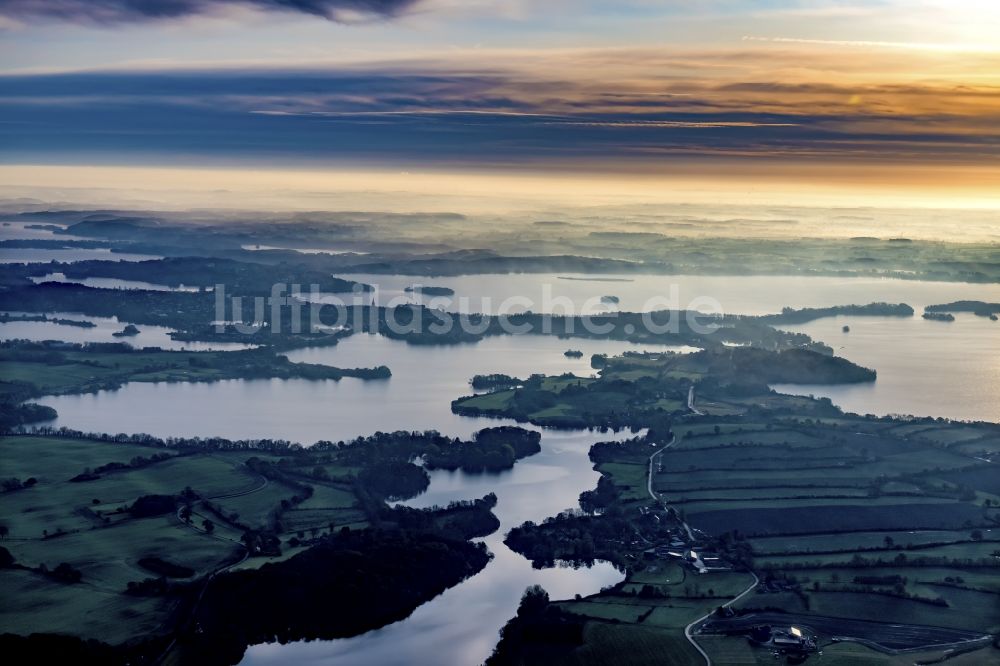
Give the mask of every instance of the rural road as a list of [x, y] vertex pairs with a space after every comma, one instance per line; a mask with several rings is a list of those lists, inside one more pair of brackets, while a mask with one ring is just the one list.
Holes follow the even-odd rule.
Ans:
[[[670, 442], [653, 453], [649, 458], [649, 465], [647, 485], [648, 494], [656, 501], [666, 508], [662, 501], [655, 493], [653, 489], [653, 482], [655, 458], [676, 444], [677, 440], [674, 434]], [[680, 521], [690, 541], [694, 541], [695, 538], [691, 529], [685, 521]]]
[[676, 443], [676, 435], [672, 435], [671, 441], [667, 444], [654, 452], [649, 458], [649, 465], [647, 487], [648, 492], [654, 500], [659, 501], [659, 498], [654, 494], [652, 483], [653, 483], [654, 465], [655, 458], [661, 454], [662, 452], [671, 447]]
[[[649, 494], [656, 502], [662, 502], [653, 489], [653, 482], [655, 458], [676, 444], [676, 435], [674, 435], [670, 442], [650, 455], [647, 488]], [[695, 639], [692, 632], [695, 627], [713, 614], [713, 610], [689, 624], [684, 631], [685, 636], [692, 645], [704, 658], [707, 666], [712, 666], [712, 661], [710, 657], [700, 646]], [[732, 599], [722, 605], [723, 609], [730, 606], [752, 592], [759, 583], [759, 579], [755, 573], [750, 572], [753, 579], [752, 584]], [[688, 405], [691, 410], [701, 414], [693, 408], [694, 392], [693, 386], [689, 391]], [[690, 541], [695, 540], [691, 529], [686, 522], [681, 521]]]
[[704, 415], [704, 413], [698, 410], [695, 406], [695, 392], [693, 384], [689, 389], [688, 398], [688, 404], [687, 404], [689, 411], [697, 415]]
[[[211, 572], [207, 577], [189, 613], [193, 617], [205, 594], [211, 581], [218, 575], [227, 571], [232, 568], [241, 564], [249, 558], [249, 551], [244, 544], [240, 541], [201, 529], [181, 518], [183, 507], [179, 507], [175, 515], [178, 520], [182, 525], [213, 538], [237, 544], [244, 548], [240, 559], [225, 565]], [[267, 487], [269, 482], [266, 477], [261, 476], [263, 483], [257, 487], [244, 491], [214, 496], [208, 499], [223, 499], [244, 496], [258, 492]], [[176, 634], [160, 655], [153, 663], [156, 665], [163, 664], [166, 659], [176, 644]]]
[[[195, 612], [200, 604], [211, 582], [217, 575], [226, 571], [242, 563], [248, 559], [250, 551], [245, 548], [243, 554], [240, 559], [214, 571], [207, 577], [191, 609], [190, 615], [193, 619]], [[163, 664], [167, 657], [173, 649], [177, 642], [176, 631], [174, 636], [159, 657], [153, 663], [156, 665]]]
[[[712, 662], [711, 658], [703, 648], [698, 644], [693, 635], [693, 629], [699, 624], [711, 616], [715, 611], [713, 610], [686, 626], [684, 632], [686, 638], [692, 645], [704, 658], [707, 666], [712, 666]], [[738, 595], [720, 607], [726, 608], [730, 606], [752, 592], [759, 583], [759, 579], [755, 573], [750, 572], [753, 577], [753, 583]]]

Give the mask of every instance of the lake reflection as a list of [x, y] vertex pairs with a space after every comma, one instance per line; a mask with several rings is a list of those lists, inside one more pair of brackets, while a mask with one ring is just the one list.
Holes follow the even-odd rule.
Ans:
[[75, 262], [89, 260], [122, 261], [136, 262], [164, 258], [160, 256], [134, 253], [114, 252], [106, 248], [80, 248], [72, 247], [52, 249], [34, 248], [16, 248], [0, 247], [0, 263], [46, 263], [54, 261], [61, 262]]
[[[495, 313], [508, 298], [526, 298], [533, 304], [513, 303], [507, 311], [564, 312], [568, 306], [573, 313], [585, 314], [608, 310], [611, 305], [599, 303], [602, 296], [616, 296], [620, 302], [612, 308], [632, 312], [665, 309], [698, 309], [708, 312], [712, 303], [718, 303], [725, 313], [759, 315], [779, 312], [784, 307], [820, 307], [877, 302], [908, 303], [919, 311], [925, 305], [964, 300], [1000, 301], [1000, 285], [909, 280], [867, 277], [656, 275], [540, 274], [496, 274], [441, 277], [365, 274], [337, 274], [340, 277], [378, 286], [377, 301], [383, 305], [394, 299], [417, 300], [454, 311]], [[453, 297], [429, 297], [404, 292], [405, 288], [414, 284], [447, 287], [456, 291]]]
[[62, 233], [57, 236], [54, 232], [56, 228], [65, 230], [66, 226], [47, 223], [15, 221], [0, 222], [0, 240], [29, 239], [87, 240], [92, 240], [83, 237]]
[[483, 540], [495, 557], [482, 572], [417, 608], [408, 618], [378, 630], [347, 639], [260, 645], [249, 648], [242, 663], [247, 665], [327, 663], [369, 665], [389, 665], [436, 664], [444, 666], [464, 666], [482, 663], [496, 645], [499, 630], [515, 613], [524, 589], [537, 583], [545, 588], [553, 599], [592, 594], [623, 579], [623, 574], [604, 561], [587, 568], [558, 567], [540, 570], [502, 544], [505, 532], [527, 520], [539, 521], [577, 504], [579, 492], [596, 487], [598, 476], [586, 455], [593, 442], [619, 438], [625, 435], [543, 430], [542, 452], [517, 463], [512, 471], [497, 475], [470, 475], [459, 472], [433, 471], [430, 489], [407, 505], [422, 507], [496, 492], [499, 500], [495, 512], [501, 522], [501, 529]]
[[[1000, 422], [1000, 323], [970, 314], [955, 314], [956, 321], [948, 323], [925, 320], [918, 316], [910, 318], [882, 317], [840, 317], [821, 319], [804, 325], [782, 328], [805, 333], [832, 346], [836, 353], [864, 366], [876, 369], [879, 375], [875, 383], [835, 386], [774, 385], [779, 392], [830, 397], [843, 410], [863, 414], [905, 414]], [[844, 333], [842, 327], [849, 324], [850, 332]]]
[[[523, 377], [532, 373], [590, 375], [589, 355], [658, 348], [608, 341], [568, 340], [539, 336], [505, 336], [457, 346], [423, 347], [359, 333], [332, 347], [291, 351], [291, 360], [353, 367], [387, 364], [394, 374], [390, 380], [366, 382], [348, 377], [339, 382], [294, 380], [227, 381], [210, 384], [130, 384], [119, 390], [81, 396], [48, 397], [39, 401], [59, 410], [58, 426], [105, 432], [146, 432], [161, 436], [219, 435], [234, 438], [278, 438], [309, 443], [322, 439], [339, 440], [376, 431], [436, 429], [447, 435], [467, 437], [480, 428], [510, 421], [452, 415], [450, 401], [471, 391], [467, 381], [473, 374], [499, 372]], [[598, 477], [586, 455], [591, 443], [617, 436], [583, 431], [543, 431], [542, 452], [517, 463], [510, 472], [493, 475], [474, 475], [440, 470], [432, 473], [430, 489], [408, 504], [421, 507], [496, 493], [502, 529], [484, 540], [496, 557], [482, 572], [415, 610], [408, 619], [351, 639], [251, 646], [243, 662], [250, 665], [294, 663], [466, 665], [480, 663], [495, 646], [498, 631], [513, 614], [526, 586], [541, 583], [555, 599], [590, 594], [621, 579], [621, 574], [606, 564], [579, 570], [557, 568], [538, 571], [501, 543], [504, 532], [526, 520], [538, 521], [577, 504], [579, 492], [595, 487]], [[917, 318], [850, 318], [851, 334], [841, 333], [842, 321], [827, 318], [799, 328], [833, 345], [842, 355], [879, 370], [879, 383], [833, 391], [869, 391], [870, 411], [885, 411], [894, 395], [912, 406], [923, 385], [934, 412], [958, 414], [963, 404], [984, 419], [999, 403], [996, 381], [986, 376], [995, 360], [997, 323], [961, 316], [950, 326]], [[944, 375], [954, 388], [966, 382], [972, 391], [939, 390]], [[562, 352], [569, 348], [581, 349], [583, 359], [567, 359]], [[897, 383], [892, 377], [898, 372], [912, 372]]]
[[[435, 429], [450, 436], [467, 437], [477, 430], [499, 423], [495, 419], [462, 417], [451, 413], [450, 401], [470, 393], [469, 379], [476, 373], [501, 372], [522, 377], [534, 373], [591, 375], [590, 356], [596, 353], [620, 353], [626, 350], [692, 349], [636, 345], [615, 341], [565, 340], [544, 336], [508, 336], [489, 338], [478, 343], [449, 346], [414, 346], [379, 336], [360, 334], [342, 340], [337, 346], [292, 351], [287, 355], [292, 361], [328, 364], [348, 368], [387, 365], [394, 375], [388, 380], [370, 382], [348, 377], [338, 381], [278, 380], [234, 380], [211, 383], [131, 383], [116, 391], [42, 398], [41, 402], [53, 406], [60, 414], [54, 425], [84, 430], [106, 432], [144, 432], [158, 436], [222, 436], [232, 438], [276, 438], [311, 444], [319, 440], [340, 440], [380, 431]], [[570, 347], [584, 351], [584, 358], [571, 359], [562, 355]]]
[[[61, 324], [51, 321], [16, 321], [0, 322], [0, 340], [23, 339], [34, 341], [52, 340], [75, 343], [101, 343], [106, 342], [125, 343], [135, 348], [156, 347], [167, 350], [212, 351], [230, 351], [249, 348], [252, 346], [239, 343], [221, 342], [189, 342], [175, 341], [168, 336], [173, 330], [166, 327], [146, 325], [135, 325], [140, 330], [138, 335], [126, 337], [114, 337], [114, 333], [122, 330], [126, 323], [114, 317], [95, 317], [82, 315], [75, 313], [47, 313], [49, 319], [62, 319], [92, 322], [94, 327], [83, 327]], [[11, 313], [18, 315], [27, 314], [33, 317], [38, 313]]]
[[[95, 288], [158, 291], [193, 292], [198, 292], [200, 287], [191, 287], [183, 285], [173, 286], [134, 280], [127, 280], [115, 278], [94, 277], [78, 278], [68, 278], [64, 273], [58, 272], [38, 277], [29, 278], [37, 284], [48, 282], [56, 282], [82, 285]], [[215, 288], [208, 288], [207, 291], [211, 291]]]
[[[391, 380], [366, 382], [351, 378], [334, 381], [277, 380], [227, 381], [209, 384], [129, 384], [120, 390], [80, 396], [58, 396], [39, 400], [60, 412], [55, 425], [106, 432], [146, 432], [161, 436], [219, 435], [234, 438], [285, 438], [309, 443], [322, 439], [339, 440], [376, 431], [436, 429], [448, 435], [465, 437], [482, 428], [511, 422], [507, 420], [463, 417], [451, 414], [450, 401], [470, 391], [468, 380], [473, 374], [495, 372], [524, 376], [533, 372], [590, 374], [590, 354], [666, 348], [605, 341], [567, 341], [542, 336], [510, 336], [450, 347], [419, 347], [377, 336], [355, 335], [332, 347], [290, 352], [290, 359], [349, 367], [386, 364], [394, 371]], [[590, 568], [533, 570], [529, 562], [502, 544], [503, 533], [526, 520], [540, 520], [577, 505], [580, 492], [594, 488], [598, 478], [587, 456], [592, 443], [631, 435], [542, 429], [542, 452], [517, 463], [512, 470], [500, 474], [476, 475], [440, 470], [432, 472], [429, 490], [407, 504], [422, 507], [497, 493], [501, 530], [484, 540], [495, 557], [482, 572], [417, 609], [409, 618], [374, 632], [344, 640], [257, 646], [247, 652], [246, 663], [316, 663], [400, 664], [429, 663], [460, 666], [480, 663], [494, 647], [499, 629], [514, 614], [525, 587], [538, 582], [556, 599], [591, 594], [622, 579], [622, 574], [605, 562]], [[584, 351], [584, 359], [569, 359], [562, 354], [570, 346]]]

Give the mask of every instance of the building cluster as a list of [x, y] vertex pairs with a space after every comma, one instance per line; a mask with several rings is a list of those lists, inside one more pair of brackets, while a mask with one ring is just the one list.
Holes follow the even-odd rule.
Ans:
[[776, 655], [803, 656], [817, 651], [817, 640], [815, 636], [810, 636], [801, 628], [795, 626], [781, 627], [774, 627], [767, 625], [760, 625], [753, 628], [748, 636], [748, 640], [754, 645], [771, 648]]

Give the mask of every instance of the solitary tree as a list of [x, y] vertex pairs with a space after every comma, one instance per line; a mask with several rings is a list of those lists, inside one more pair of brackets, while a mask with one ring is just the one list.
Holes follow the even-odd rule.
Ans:
[[549, 595], [542, 587], [536, 584], [527, 588], [523, 594], [517, 614], [522, 617], [526, 617], [538, 616], [545, 609], [549, 602]]

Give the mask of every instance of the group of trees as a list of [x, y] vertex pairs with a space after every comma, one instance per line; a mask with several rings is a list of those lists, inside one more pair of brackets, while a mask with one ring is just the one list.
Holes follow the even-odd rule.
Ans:
[[209, 586], [197, 610], [196, 625], [199, 630], [186, 633], [178, 640], [183, 651], [197, 656], [200, 663], [237, 663], [247, 645], [263, 642], [338, 638], [360, 634], [408, 616], [414, 608], [483, 568], [491, 557], [484, 546], [431, 533], [393, 530], [342, 530], [295, 556], [260, 569], [218, 574]]
[[460, 469], [468, 472], [487, 471], [497, 471], [511, 468], [517, 460], [540, 452], [540, 433], [510, 426], [501, 426], [478, 431], [470, 441], [446, 447], [437, 446], [429, 447], [423, 454], [425, 463], [429, 469], [443, 468], [451, 470]]
[[590, 565], [597, 559], [606, 560], [624, 567], [625, 543], [634, 537], [635, 531], [620, 509], [614, 507], [599, 515], [590, 515], [575, 511], [565, 511], [538, 524], [530, 521], [510, 530], [504, 541], [513, 550], [531, 560], [535, 567], [552, 566], [557, 560]]
[[[34, 403], [21, 403], [16, 396], [7, 395], [0, 398], [0, 432], [5, 431], [28, 424], [51, 420], [57, 418], [57, 412], [51, 407]], [[36, 392], [32, 389], [27, 391], [25, 397]]]
[[914, 309], [906, 304], [892, 304], [884, 302], [878, 302], [865, 305], [854, 305], [836, 306], [821, 308], [807, 308], [795, 309], [788, 307], [783, 308], [780, 314], [759, 316], [758, 319], [770, 324], [781, 325], [799, 325], [821, 318], [837, 316], [878, 316], [913, 317]]
[[130, 515], [134, 518], [142, 518], [158, 516], [173, 512], [177, 506], [177, 497], [173, 495], [154, 495], [142, 496], [136, 499], [130, 506], [128, 510]]
[[480, 374], [474, 375], [469, 384], [476, 390], [483, 390], [490, 389], [494, 390], [501, 389], [511, 389], [523, 384], [525, 380], [504, 374], [498, 373], [493, 374]]
[[429, 531], [456, 539], [469, 539], [487, 536], [500, 528], [500, 522], [492, 512], [497, 502], [496, 494], [490, 493], [482, 498], [475, 500], [453, 502], [445, 507], [433, 507], [429, 509], [416, 509], [400, 505], [382, 508], [379, 513], [379, 526], [384, 527], [390, 526], [409, 531]]
[[10, 492], [32, 487], [37, 484], [37, 480], [34, 476], [23, 480], [15, 477], [0, 480], [0, 489], [3, 492]]
[[[584, 643], [584, 618], [567, 613], [550, 601], [548, 593], [537, 584], [525, 590], [515, 616], [501, 629], [499, 641], [485, 666], [513, 666], [540, 661], [558, 662], [558, 656], [566, 654]], [[528, 660], [529, 656], [538, 658]]]

